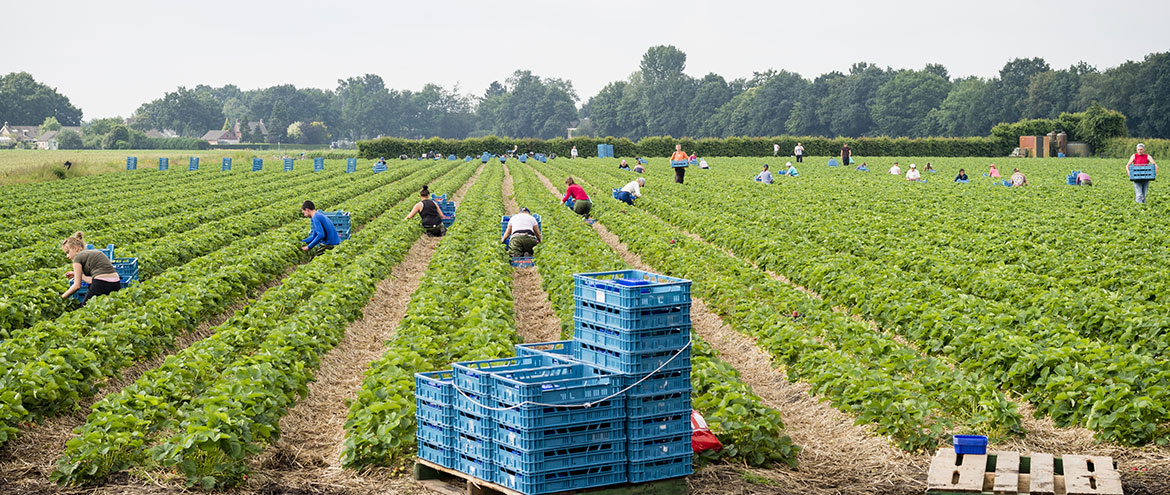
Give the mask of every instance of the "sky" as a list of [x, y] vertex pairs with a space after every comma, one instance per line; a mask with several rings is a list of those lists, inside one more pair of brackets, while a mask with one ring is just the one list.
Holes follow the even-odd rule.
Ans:
[[951, 1], [656, 1], [471, 1], [457, 0], [367, 1], [240, 0], [225, 2], [174, 0], [59, 0], [12, 2], [0, 10], [5, 55], [0, 56], [0, 74], [23, 71], [63, 93], [90, 119], [131, 115], [137, 107], [181, 86], [234, 84], [245, 90], [284, 84], [335, 90], [338, 80], [370, 73], [380, 75], [390, 89], [417, 90], [431, 82], [480, 96], [492, 81], [502, 81], [519, 68], [537, 75], [571, 80], [582, 104], [610, 82], [629, 78], [649, 46], [674, 45], [687, 54], [686, 72], [696, 78], [714, 72], [730, 80], [770, 69], [794, 71], [809, 79], [833, 70], [846, 72], [854, 62], [865, 61], [884, 67], [918, 69], [931, 62], [946, 65], [952, 77], [993, 77], [1012, 58], [1042, 57], [1054, 68], [1065, 68], [1082, 60], [1102, 70], [1170, 48], [1170, 31], [1159, 26], [1170, 16], [1170, 2], [1162, 0], [1096, 2], [1015, 0]]

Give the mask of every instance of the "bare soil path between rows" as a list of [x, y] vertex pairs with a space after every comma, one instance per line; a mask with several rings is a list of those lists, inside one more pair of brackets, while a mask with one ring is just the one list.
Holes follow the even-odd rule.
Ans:
[[[691, 479], [692, 492], [698, 494], [763, 493], [843, 494], [887, 494], [920, 493], [925, 489], [925, 473], [929, 458], [909, 455], [892, 446], [885, 437], [876, 435], [867, 427], [855, 425], [854, 419], [809, 395], [807, 385], [789, 383], [773, 365], [770, 355], [756, 346], [754, 340], [730, 328], [698, 298], [693, 298], [691, 312], [693, 330], [720, 353], [720, 358], [738, 370], [742, 378], [763, 401], [765, 405], [781, 412], [785, 425], [785, 431], [802, 450], [797, 471], [782, 468], [748, 470], [754, 475], [776, 483], [771, 486], [745, 483], [742, 467], [719, 465], [700, 470]], [[654, 271], [598, 221], [592, 225], [604, 241], [630, 265], [641, 270]], [[558, 194], [557, 188], [537, 170], [537, 175], [551, 194]]]
[[[543, 280], [538, 270], [533, 267], [513, 269], [513, 295], [517, 332], [526, 343], [560, 340], [561, 323], [553, 311], [547, 294], [543, 288]], [[505, 176], [502, 188], [503, 199], [506, 212], [511, 215], [519, 211], [519, 206], [514, 198], [514, 183], [507, 166], [504, 166]]]

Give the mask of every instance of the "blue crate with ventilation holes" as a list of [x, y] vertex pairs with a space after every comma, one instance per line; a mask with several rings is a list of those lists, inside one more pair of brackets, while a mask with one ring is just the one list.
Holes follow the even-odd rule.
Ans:
[[574, 358], [584, 363], [617, 373], [642, 375], [650, 373], [690, 369], [691, 365], [690, 354], [690, 349], [661, 351], [645, 353], [625, 353], [577, 341], [579, 342], [573, 348]]
[[691, 325], [690, 308], [689, 303], [679, 305], [644, 308], [623, 308], [577, 299], [574, 310], [574, 320], [621, 330], [643, 330], [687, 326]]
[[492, 439], [498, 444], [516, 449], [533, 451], [602, 442], [624, 441], [627, 437], [626, 422], [622, 417], [600, 421], [596, 421], [541, 428], [519, 428], [504, 424], [497, 425]]
[[541, 355], [520, 356], [487, 360], [458, 362], [453, 364], [453, 370], [454, 374], [453, 383], [455, 387], [470, 393], [489, 396], [493, 391], [494, 383], [492, 379], [492, 374], [507, 373], [523, 370], [553, 366], [572, 364], [572, 360], [567, 357], [559, 358]]
[[490, 483], [495, 482], [497, 469], [495, 465], [489, 460], [457, 453], [456, 456], [456, 469], [461, 472]]
[[691, 325], [643, 330], [625, 330], [597, 324], [586, 321], [579, 320], [574, 323], [574, 339], [580, 342], [621, 352], [630, 353], [649, 353], [680, 349], [690, 344]]
[[629, 420], [680, 413], [685, 413], [689, 416], [692, 409], [691, 392], [677, 392], [668, 394], [626, 397], [626, 411]]
[[498, 425], [516, 429], [560, 428], [589, 423], [625, 419], [628, 410], [626, 397], [618, 396], [595, 404], [590, 407], [577, 407], [526, 405], [515, 407], [501, 404], [503, 408], [493, 411], [493, 417]]
[[687, 412], [679, 412], [636, 418], [630, 418], [626, 420], [626, 435], [630, 441], [692, 433], [691, 414], [688, 410]]
[[567, 469], [584, 465], [593, 465], [625, 461], [627, 456], [625, 440], [574, 445], [542, 450], [524, 450], [506, 446], [496, 445], [492, 461], [501, 468], [519, 472], [536, 473]]
[[586, 364], [573, 364], [560, 366], [530, 369], [513, 372], [507, 376], [499, 374], [492, 375], [494, 384], [493, 395], [496, 400], [508, 405], [531, 403], [546, 405], [579, 404], [607, 399], [618, 394], [621, 390], [621, 378]]
[[432, 402], [416, 398], [416, 419], [436, 424], [440, 424], [449, 427], [454, 427], [456, 409], [452, 405]]
[[630, 462], [628, 468], [629, 483], [642, 483], [686, 476], [693, 473], [693, 453], [680, 455], [666, 458], [659, 458], [646, 461]]
[[582, 273], [574, 274], [574, 299], [621, 308], [632, 309], [687, 304], [691, 302], [691, 281], [638, 270], [622, 270], [606, 272]]
[[429, 443], [420, 439], [417, 441], [418, 451], [418, 458], [432, 462], [446, 468], [456, 469], [456, 463], [457, 455], [453, 449], [440, 445]]
[[591, 466], [582, 466], [542, 473], [528, 473], [506, 468], [499, 468], [495, 482], [503, 487], [528, 495], [536, 495], [625, 483], [627, 479], [627, 462], [622, 461]]

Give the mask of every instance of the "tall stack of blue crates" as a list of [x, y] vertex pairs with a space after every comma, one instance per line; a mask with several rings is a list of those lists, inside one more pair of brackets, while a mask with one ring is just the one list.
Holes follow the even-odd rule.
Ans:
[[351, 234], [351, 224], [350, 213], [345, 211], [334, 211], [330, 212], [322, 212], [330, 220], [338, 234], [339, 240], [344, 241], [349, 239]]
[[575, 359], [620, 374], [629, 389], [626, 394], [629, 482], [637, 483], [684, 476], [692, 473], [691, 423], [690, 308], [690, 281], [637, 270], [574, 274], [574, 297], [575, 301], [574, 338], [567, 347]]

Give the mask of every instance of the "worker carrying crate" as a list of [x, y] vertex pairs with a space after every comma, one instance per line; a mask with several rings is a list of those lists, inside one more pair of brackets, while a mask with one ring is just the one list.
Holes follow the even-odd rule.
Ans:
[[501, 226], [501, 241], [506, 247], [511, 257], [512, 266], [528, 267], [533, 265], [534, 248], [542, 241], [541, 224], [541, 216], [533, 215], [528, 208], [521, 208], [520, 212], [515, 215], [502, 217]]
[[94, 249], [94, 245], [85, 245], [82, 232], [77, 232], [62, 242], [61, 248], [72, 263], [72, 269], [64, 275], [71, 280], [70, 287], [60, 296], [64, 298], [73, 298], [84, 305], [94, 297], [111, 293], [126, 287], [132, 282], [138, 280], [138, 258], [114, 258], [114, 244], [109, 245], [104, 249]]

